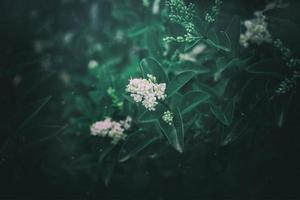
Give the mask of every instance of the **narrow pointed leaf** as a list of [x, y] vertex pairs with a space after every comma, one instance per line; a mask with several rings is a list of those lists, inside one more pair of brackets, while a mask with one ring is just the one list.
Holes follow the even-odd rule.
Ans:
[[169, 98], [175, 94], [178, 91], [188, 82], [197, 74], [193, 71], [186, 71], [179, 74], [171, 81], [169, 85], [167, 85], [167, 89], [166, 94], [167, 92], [167, 97]]
[[221, 143], [222, 146], [225, 146], [230, 144], [237, 140], [240, 137], [245, 134], [249, 131], [250, 131], [249, 127], [250, 127], [249, 117], [245, 117], [236, 122], [230, 130], [228, 134]]
[[142, 35], [151, 30], [152, 26], [150, 26], [146, 24], [139, 24], [134, 27], [130, 29], [129, 29], [127, 33], [128, 37], [132, 38]]
[[211, 105], [210, 109], [214, 116], [221, 122], [225, 125], [228, 126], [229, 124], [228, 120], [225, 114], [220, 107], [213, 105]]
[[231, 123], [233, 119], [235, 107], [235, 99], [233, 99], [230, 101], [229, 102], [226, 107], [225, 112], [226, 117], [228, 124], [232, 124]]
[[252, 73], [262, 75], [272, 76], [279, 77], [283, 76], [276, 72], [274, 72], [274, 66], [276, 66], [276, 65], [272, 59], [265, 59], [257, 62], [248, 66], [246, 70], [250, 73]]
[[141, 151], [148, 147], [149, 145], [160, 138], [157, 134], [154, 134], [149, 132], [141, 131], [137, 131], [137, 132], [128, 137], [122, 147], [119, 156], [119, 162], [124, 162], [133, 157]]
[[33, 112], [24, 120], [18, 128], [17, 130], [20, 130], [30, 123], [34, 118], [35, 117], [36, 117], [43, 107], [50, 101], [51, 97], [52, 96], [47, 96], [49, 97], [46, 97], [42, 99], [37, 102], [37, 105]]
[[170, 125], [164, 122], [165, 121], [160, 121], [159, 125], [161, 130], [166, 137], [171, 146], [180, 152], [183, 152], [184, 146], [184, 132], [181, 114], [178, 108], [177, 107], [174, 113], [174, 117], [172, 125]]
[[116, 144], [111, 144], [102, 152], [101, 153], [98, 160], [98, 163], [102, 163], [102, 162], [107, 155], [116, 147]]
[[191, 111], [197, 107], [200, 104], [206, 101], [210, 96], [209, 94], [203, 91], [199, 90], [195, 91], [192, 91], [184, 95], [183, 105], [182, 115], [183, 115]]
[[238, 51], [240, 35], [240, 18], [236, 16], [236, 17], [233, 18], [228, 26], [225, 31], [226, 34], [229, 38], [231, 45], [231, 50], [233, 55], [237, 55]]
[[168, 79], [166, 73], [163, 68], [161, 64], [153, 58], [145, 58], [141, 61], [140, 65], [142, 69], [144, 78], [147, 74], [151, 74], [154, 75], [157, 79], [158, 83], [167, 83], [168, 81]]
[[198, 39], [194, 41], [186, 44], [184, 50], [186, 53], [188, 51], [197, 45], [201, 39]]

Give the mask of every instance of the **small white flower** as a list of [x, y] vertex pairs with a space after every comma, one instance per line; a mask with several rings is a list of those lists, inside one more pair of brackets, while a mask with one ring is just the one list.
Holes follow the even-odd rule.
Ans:
[[154, 83], [156, 83], [157, 82], [156, 77], [150, 74], [147, 74], [148, 80]]
[[143, 99], [142, 103], [145, 107], [146, 108], [151, 111], [154, 111], [155, 110], [155, 106], [159, 103], [155, 100], [157, 100], [155, 94], [156, 93], [148, 93], [144, 95], [144, 101]]
[[143, 98], [142, 95], [136, 94], [131, 94], [131, 96], [134, 100], [136, 102], [141, 102]]
[[132, 118], [129, 116], [127, 116], [125, 120], [121, 120], [120, 123], [124, 128], [126, 130], [130, 129], [132, 121]]
[[160, 83], [162, 84], [157, 84], [153, 86], [154, 92], [156, 95], [157, 99], [162, 100], [164, 100], [166, 97], [165, 91], [166, 87], [166, 84], [164, 83]]

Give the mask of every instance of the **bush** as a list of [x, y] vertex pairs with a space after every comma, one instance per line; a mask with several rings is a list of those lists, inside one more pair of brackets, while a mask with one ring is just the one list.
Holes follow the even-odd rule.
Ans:
[[[33, 149], [40, 149], [50, 156], [39, 161], [37, 154], [32, 160], [38, 162], [39, 170], [43, 177], [53, 178], [67, 187], [61, 191], [67, 195], [74, 194], [74, 188], [80, 188], [77, 193], [91, 199], [100, 196], [110, 197], [147, 195], [152, 199], [196, 197], [214, 197], [259, 198], [269, 194], [265, 189], [265, 179], [256, 179], [252, 176], [259, 176], [259, 164], [271, 159], [274, 152], [263, 147], [270, 132], [285, 130], [289, 107], [298, 97], [296, 92], [300, 75], [297, 48], [279, 28], [284, 26], [288, 32], [299, 33], [297, 24], [275, 15], [289, 10], [291, 6], [281, 1], [273, 1], [248, 12], [252, 14], [247, 16], [234, 10], [247, 8], [246, 3], [241, 6], [239, 2], [215, 0], [205, 4], [201, 2], [189, 3], [182, 0], [151, 1], [147, 0], [140, 1], [128, 0], [121, 2], [100, 0], [91, 2], [70, 0], [53, 3], [61, 6], [55, 14], [43, 16], [39, 11], [32, 11], [32, 23], [44, 23], [46, 32], [37, 34], [40, 38], [33, 41], [34, 55], [41, 58], [36, 62], [44, 77], [37, 84], [50, 79], [49, 92], [34, 91], [40, 99], [33, 105], [32, 113], [19, 123], [10, 121], [8, 126], [0, 126], [6, 133], [13, 132], [13, 136], [3, 136], [1, 157], [16, 158], [11, 149], [19, 148], [14, 142], [24, 137], [33, 141], [21, 143], [27, 151], [17, 155], [24, 158]], [[39, 114], [42, 125], [51, 122], [58, 123], [57, 131], [41, 136], [21, 136], [35, 125]], [[3, 70], [18, 84], [17, 74], [24, 73], [19, 69], [15, 71]], [[50, 115], [40, 114], [48, 106]], [[20, 91], [31, 92], [30, 88], [25, 87]], [[55, 183], [47, 183], [55, 186], [55, 191], [60, 191]], [[27, 99], [18, 99], [24, 105]], [[109, 194], [109, 189], [113, 190], [116, 195]], [[20, 183], [17, 178], [11, 185]], [[35, 147], [43, 142], [48, 145]]]

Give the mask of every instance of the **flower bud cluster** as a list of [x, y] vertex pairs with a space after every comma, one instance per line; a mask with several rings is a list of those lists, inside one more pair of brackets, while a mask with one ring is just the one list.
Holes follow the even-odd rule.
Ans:
[[180, 43], [190, 43], [198, 39], [200, 39], [200, 37], [196, 37], [194, 36], [190, 33], [187, 33], [182, 36], [178, 36], [176, 37], [170, 36], [164, 37], [163, 40], [165, 42], [172, 42], [172, 41]]
[[297, 81], [299, 81], [300, 79], [300, 73], [296, 71], [294, 71], [292, 76], [290, 77], [285, 78], [279, 85], [279, 87], [275, 90], [277, 91], [275, 91], [277, 95], [281, 95], [285, 94], [290, 91], [297, 86]]
[[208, 11], [205, 15], [205, 21], [209, 24], [214, 23], [216, 19], [220, 12], [220, 9], [222, 2], [221, 0], [215, 0], [214, 3], [214, 4], [211, 9], [211, 11], [209, 14]]
[[165, 122], [170, 125], [172, 125], [173, 119], [173, 113], [169, 111], [165, 111], [163, 114], [162, 118], [164, 122]]
[[282, 59], [288, 67], [292, 68], [299, 67], [300, 63], [300, 59], [296, 58], [293, 57], [291, 51], [288, 47], [284, 46], [283, 42], [279, 39], [276, 39], [273, 43], [274, 47], [279, 50], [279, 51], [281, 55]]
[[[191, 21], [193, 20], [195, 13], [195, 9], [193, 4], [185, 5], [185, 4], [183, 0], [168, 0], [166, 3], [166, 4], [169, 9], [169, 17], [172, 22], [177, 23], [185, 27], [186, 26], [188, 26], [192, 24]], [[192, 28], [194, 27], [189, 27]]]
[[297, 86], [297, 82], [299, 81], [300, 77], [299, 67], [300, 65], [300, 59], [293, 57], [290, 48], [286, 47], [280, 39], [276, 39], [275, 41], [274, 39], [273, 46], [277, 49], [278, 49], [280, 53], [282, 61], [286, 63], [284, 64], [291, 69], [293, 70], [291, 75], [282, 80], [275, 92], [276, 92], [277, 95], [281, 95], [285, 94], [290, 91]]
[[185, 5], [184, 1], [182, 0], [169, 0], [165, 3], [169, 9], [169, 18], [171, 22], [176, 23], [183, 27], [187, 33], [182, 36], [173, 37], [171, 36], [166, 37], [162, 40], [165, 42], [169, 42], [174, 41], [180, 43], [186, 42], [189, 43], [194, 41], [200, 37], [194, 36], [197, 32], [196, 33], [194, 22], [193, 24], [193, 19], [195, 15], [195, 9], [193, 4]]
[[112, 101], [112, 105], [120, 109], [124, 108], [123, 107], [123, 101], [121, 101], [118, 97], [116, 93], [116, 90], [114, 88], [110, 87], [107, 89], [108, 96], [109, 95], [111, 97]]

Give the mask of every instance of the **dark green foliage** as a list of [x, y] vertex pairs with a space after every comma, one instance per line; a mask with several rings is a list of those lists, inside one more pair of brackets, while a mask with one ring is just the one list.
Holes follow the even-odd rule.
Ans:
[[[268, 198], [275, 199], [297, 198], [299, 193], [292, 180], [300, 165], [295, 162], [299, 148], [299, 123], [299, 96], [297, 92], [299, 79], [298, 43], [292, 38], [285, 37], [278, 26], [284, 24], [287, 32], [299, 34], [298, 24], [272, 15], [291, 9], [300, 3], [291, 2], [291, 7], [271, 9], [266, 14], [273, 39], [273, 44], [250, 45], [247, 49], [240, 45], [240, 35], [244, 30], [244, 20], [265, 5], [255, 2], [228, 1], [136, 0], [112, 1], [105, 0], [95, 1], [57, 0], [42, 4], [36, 0], [29, 0], [28, 8], [19, 0], [12, 14], [6, 13], [9, 26], [3, 25], [8, 34], [15, 33], [14, 40], [7, 40], [1, 52], [4, 67], [0, 69], [0, 87], [3, 92], [0, 98], [0, 121], [0, 168], [1, 182], [0, 199], [16, 195], [28, 199], [49, 197], [71, 199], [260, 199]], [[166, 83], [166, 98], [159, 99], [154, 111], [147, 110], [140, 102], [135, 102], [126, 89], [130, 79], [137, 78], [149, 79], [148, 75], [155, 76], [157, 84]], [[126, 138], [114, 144], [109, 137], [92, 136], [90, 128], [93, 123], [109, 118], [117, 122], [125, 120], [127, 116], [132, 117], [131, 127], [124, 132]], [[17, 26], [22, 31], [13, 31]], [[7, 1], [6, 6], [14, 6]]]

